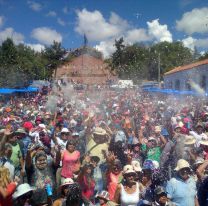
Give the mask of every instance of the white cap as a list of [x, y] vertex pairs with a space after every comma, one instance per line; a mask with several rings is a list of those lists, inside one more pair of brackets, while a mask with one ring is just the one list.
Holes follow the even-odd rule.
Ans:
[[69, 133], [69, 132], [68, 128], [62, 128], [61, 133]]

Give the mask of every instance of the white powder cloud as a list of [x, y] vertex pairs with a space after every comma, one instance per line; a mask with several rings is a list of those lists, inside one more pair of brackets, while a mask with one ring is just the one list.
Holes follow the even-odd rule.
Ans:
[[161, 25], [159, 22], [159, 19], [156, 19], [150, 22], [147, 22], [149, 35], [156, 39], [157, 42], [168, 41], [166, 42], [171, 42], [173, 41], [172, 36], [172, 35], [168, 29], [168, 27], [165, 23], [165, 25]]
[[182, 31], [190, 35], [190, 34], [197, 33], [204, 33], [208, 32], [208, 7], [203, 7], [205, 8], [197, 8], [192, 10], [192, 11], [184, 13], [181, 19], [177, 21], [176, 22], [176, 27], [178, 31]]
[[41, 4], [34, 1], [28, 0], [30, 1], [27, 1], [28, 4], [30, 8], [34, 11], [36, 11], [36, 12], [41, 10], [42, 9], [42, 5]]
[[0, 44], [8, 38], [11, 38], [14, 42], [16, 44], [23, 43], [24, 41], [24, 35], [20, 33], [16, 32], [15, 32], [13, 28], [9, 27], [2, 31], [0, 31]]
[[41, 44], [26, 44], [26, 46], [30, 47], [32, 49], [37, 52], [40, 52], [44, 50], [45, 48], [45, 46]]
[[38, 27], [40, 28], [35, 28], [31, 33], [31, 37], [39, 41], [40, 43], [48, 45], [53, 44], [54, 41], [58, 42], [62, 42], [62, 35], [55, 30], [51, 29], [47, 27]]

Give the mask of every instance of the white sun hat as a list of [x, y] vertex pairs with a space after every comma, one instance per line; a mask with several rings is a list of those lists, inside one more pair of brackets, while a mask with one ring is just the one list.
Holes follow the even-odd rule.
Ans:
[[175, 169], [173, 170], [178, 171], [184, 168], [190, 168], [190, 167], [189, 163], [185, 160], [183, 159], [179, 159], [177, 163], [177, 165]]
[[21, 184], [16, 188], [16, 192], [13, 194], [13, 198], [15, 199], [25, 194], [34, 190], [35, 189], [28, 184], [29, 183], [23, 183], [25, 184]]

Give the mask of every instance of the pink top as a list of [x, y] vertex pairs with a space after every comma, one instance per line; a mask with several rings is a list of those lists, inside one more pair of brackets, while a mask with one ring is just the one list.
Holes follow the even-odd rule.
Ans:
[[63, 166], [62, 167], [61, 176], [67, 178], [71, 178], [73, 177], [73, 173], [76, 171], [79, 164], [80, 152], [78, 151], [74, 151], [73, 153], [69, 153], [66, 149], [63, 154], [62, 163]]
[[121, 173], [117, 175], [111, 172], [109, 175], [108, 180], [108, 184], [107, 186], [110, 200], [113, 200], [114, 198], [114, 197], [116, 190], [117, 186], [121, 181], [122, 177]]

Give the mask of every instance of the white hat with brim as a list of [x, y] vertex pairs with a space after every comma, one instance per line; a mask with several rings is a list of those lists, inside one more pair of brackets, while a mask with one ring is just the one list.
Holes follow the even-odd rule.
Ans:
[[96, 194], [96, 198], [102, 198], [108, 201], [110, 200], [109, 195], [110, 194], [106, 191], [104, 190]]
[[132, 165], [125, 165], [123, 169], [123, 175], [125, 175], [131, 173], [136, 173]]
[[185, 160], [183, 159], [179, 159], [181, 160], [178, 160], [176, 168], [173, 170], [178, 171], [184, 168], [190, 168], [190, 167], [189, 163]]
[[74, 183], [73, 179], [69, 178], [65, 178], [62, 182], [61, 186], [59, 187], [62, 187], [68, 185], [74, 184]]
[[98, 135], [99, 135], [103, 136], [107, 134], [105, 130], [99, 127], [96, 127], [93, 132], [93, 134]]
[[185, 138], [184, 144], [187, 145], [191, 145], [196, 143], [196, 139], [192, 136], [191, 135], [187, 135]]
[[142, 170], [142, 169], [139, 162], [135, 160], [134, 159], [131, 163], [131, 165], [132, 165], [135, 172], [141, 172]]
[[13, 198], [16, 199], [21, 196], [25, 194], [34, 190], [36, 189], [32, 187], [27, 183], [23, 183], [25, 184], [20, 184], [17, 188], [15, 193], [13, 194]]
[[199, 141], [199, 144], [203, 145], [208, 146], [208, 140], [203, 140]]
[[194, 164], [195, 165], [203, 164], [205, 160], [202, 158], [197, 158]]
[[61, 133], [69, 133], [70, 132], [68, 128], [62, 128]]

